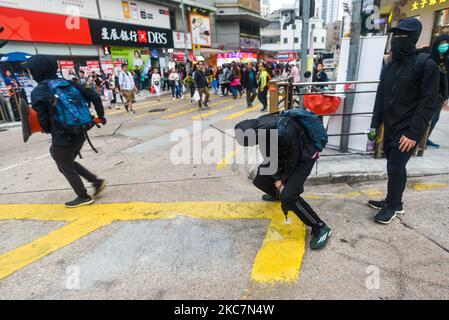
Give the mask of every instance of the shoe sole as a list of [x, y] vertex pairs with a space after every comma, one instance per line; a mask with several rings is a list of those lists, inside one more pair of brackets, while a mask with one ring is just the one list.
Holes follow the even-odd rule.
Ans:
[[105, 180], [95, 193], [94, 196], [94, 198], [98, 198], [99, 196], [106, 187], [107, 185], [107, 181]]
[[375, 218], [375, 221], [378, 223], [386, 225], [390, 224], [395, 217], [396, 217], [396, 213], [395, 212], [394, 216], [391, 217], [389, 221], [381, 221]]
[[65, 205], [67, 209], [68, 208], [76, 208], [89, 205], [94, 203], [95, 201], [95, 199], [93, 199], [91, 200], [78, 205], [72, 206]]
[[[368, 204], [369, 206], [370, 207], [377, 210], [381, 210], [383, 208], [375, 206], [371, 204]], [[405, 212], [404, 208], [403, 210], [397, 211], [394, 212], [397, 214], [404, 214]]]

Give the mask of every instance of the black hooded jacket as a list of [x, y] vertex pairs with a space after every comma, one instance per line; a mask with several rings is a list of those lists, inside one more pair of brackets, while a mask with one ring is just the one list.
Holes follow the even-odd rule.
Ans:
[[[56, 79], [58, 66], [56, 58], [52, 56], [44, 55], [36, 55], [27, 60], [24, 66], [29, 69], [34, 80], [38, 82], [38, 86], [31, 92], [31, 102], [33, 109], [37, 112], [40, 125], [45, 133], [51, 133], [52, 137], [52, 144], [58, 146], [72, 146], [82, 143], [85, 139], [84, 135], [75, 135], [67, 132], [53, 120], [51, 116], [52, 106], [54, 99], [47, 84], [47, 80]], [[90, 89], [86, 88], [79, 84], [69, 81], [73, 85], [77, 88], [86, 100], [94, 104], [98, 117], [104, 118], [104, 109], [101, 99], [98, 94]]]
[[[311, 143], [304, 131], [300, 126], [295, 124], [294, 120], [290, 120], [285, 127], [282, 134], [278, 136], [278, 170], [273, 176], [274, 179], [281, 180], [284, 185], [300, 163], [300, 161], [310, 159], [310, 155], [305, 151]], [[256, 119], [243, 121], [237, 124], [235, 128], [236, 130], [240, 129], [244, 132], [249, 129], [252, 129], [256, 131], [256, 135], [259, 136], [260, 130], [263, 130], [277, 129], [277, 124], [282, 117], [276, 114], [264, 115]], [[270, 134], [265, 130], [262, 135], [266, 138], [266, 144], [261, 144], [259, 140], [258, 142], [261, 154], [265, 157], [263, 165], [267, 164], [268, 157], [270, 157], [273, 150], [271, 150], [272, 145], [269, 140]], [[244, 142], [243, 146], [247, 146]]]
[[413, 43], [408, 43], [401, 47], [396, 52], [400, 59], [396, 58], [384, 68], [378, 88], [371, 127], [376, 129], [383, 121], [385, 130], [384, 137], [385, 141], [392, 140], [397, 143], [403, 134], [408, 138], [419, 142], [422, 138], [436, 110], [438, 98], [439, 78], [438, 68], [433, 60], [429, 58], [425, 62], [422, 69], [422, 75], [417, 77], [416, 66], [416, 62], [417, 56], [415, 46], [418, 37], [408, 39]]
[[440, 105], [443, 102], [448, 99], [449, 93], [449, 49], [445, 54], [441, 55], [438, 51], [438, 47], [441, 42], [445, 41], [449, 42], [449, 34], [443, 34], [434, 39], [431, 49], [430, 55], [437, 65], [439, 69], [440, 73], [439, 98], [438, 104]]

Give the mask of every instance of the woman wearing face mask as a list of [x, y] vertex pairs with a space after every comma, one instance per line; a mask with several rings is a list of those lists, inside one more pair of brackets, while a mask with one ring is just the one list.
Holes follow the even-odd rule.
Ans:
[[[431, 124], [429, 137], [439, 119], [440, 113], [443, 107], [448, 105], [448, 101], [449, 65], [449, 34], [444, 34], [437, 37], [433, 42], [431, 50], [431, 56], [434, 61], [438, 65], [440, 73], [440, 81], [438, 103], [437, 109], [435, 114], [432, 120]], [[438, 148], [441, 146], [435, 143], [428, 139], [427, 144], [428, 147]]]

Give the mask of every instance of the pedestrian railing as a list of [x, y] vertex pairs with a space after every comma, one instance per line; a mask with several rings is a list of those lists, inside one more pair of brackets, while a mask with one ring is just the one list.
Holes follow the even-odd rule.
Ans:
[[[340, 81], [318, 82], [304, 82], [294, 83], [292, 78], [276, 80], [270, 81], [270, 86], [269, 90], [270, 96], [269, 103], [269, 113], [275, 113], [293, 108], [305, 108], [304, 100], [306, 96], [331, 96], [342, 97], [343, 104], [339, 109], [343, 112], [335, 113], [321, 113], [320, 117], [342, 117], [341, 128], [341, 132], [328, 134], [329, 137], [340, 137], [339, 154], [325, 155], [326, 156], [357, 155], [372, 155], [376, 158], [383, 158], [383, 123], [378, 129], [378, 134], [374, 144], [374, 150], [365, 152], [351, 152], [348, 147], [350, 136], [367, 135], [369, 128], [362, 132], [350, 132], [351, 122], [351, 117], [356, 116], [366, 116], [371, 118], [374, 112], [352, 112], [352, 105], [354, 101], [355, 95], [360, 94], [376, 93], [378, 90], [356, 90], [357, 85], [379, 84], [379, 80], [361, 81]], [[415, 150], [415, 156], [423, 156], [429, 132], [429, 127], [425, 135]]]

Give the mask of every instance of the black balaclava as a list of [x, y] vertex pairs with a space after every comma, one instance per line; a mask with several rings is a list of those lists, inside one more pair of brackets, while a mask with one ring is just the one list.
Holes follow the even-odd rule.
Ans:
[[[402, 61], [406, 57], [415, 54], [416, 50], [416, 44], [418, 41], [420, 33], [416, 32], [394, 32], [393, 37], [391, 41], [391, 48], [393, 61]], [[395, 35], [407, 35], [407, 37], [399, 38], [394, 38]]]
[[52, 79], [57, 77], [57, 73], [58, 67], [57, 59], [53, 56], [47, 55], [42, 55], [38, 54], [33, 56], [29, 59], [23, 64], [24, 67], [29, 69], [32, 76], [35, 81], [39, 83], [45, 80]]

